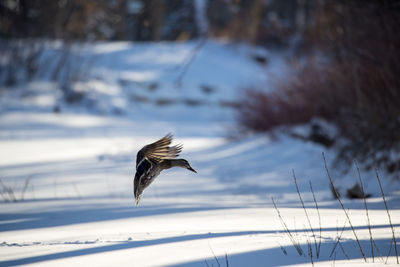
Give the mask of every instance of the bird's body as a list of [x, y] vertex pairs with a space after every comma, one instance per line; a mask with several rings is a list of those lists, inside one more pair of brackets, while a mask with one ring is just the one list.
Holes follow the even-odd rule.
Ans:
[[136, 166], [136, 172], [134, 180], [134, 193], [136, 205], [138, 205], [143, 192], [155, 179], [163, 170], [175, 167], [181, 167], [196, 172], [185, 159], [175, 159], [182, 150], [182, 145], [170, 146], [172, 139], [172, 135], [169, 134], [155, 142], [145, 146], [137, 153]]

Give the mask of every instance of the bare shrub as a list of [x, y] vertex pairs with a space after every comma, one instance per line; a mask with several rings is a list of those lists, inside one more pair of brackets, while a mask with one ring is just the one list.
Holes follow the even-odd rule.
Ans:
[[248, 90], [240, 103], [238, 117], [239, 124], [245, 129], [249, 129], [257, 131], [268, 131], [278, 126], [285, 125], [293, 125], [310, 121], [312, 117], [312, 112], [308, 112], [305, 110], [298, 110], [300, 105], [292, 105], [289, 99], [285, 99], [282, 94], [275, 93], [267, 93], [255, 90]]
[[336, 126], [341, 141], [335, 143], [338, 153], [337, 159], [350, 165], [355, 157], [368, 168], [372, 167], [372, 158], [380, 166], [392, 172], [398, 172], [400, 168], [400, 160], [392, 157], [400, 152], [400, 67], [398, 63], [400, 52], [395, 46], [400, 43], [400, 35], [396, 33], [400, 22], [400, 10], [394, 1], [379, 2], [369, 1], [366, 5], [353, 0], [351, 1], [318, 1], [314, 13], [315, 23], [310, 24], [304, 37], [305, 43], [303, 52], [319, 50], [318, 56], [308, 54], [300, 61], [293, 60], [291, 66], [292, 71], [286, 79], [279, 81], [274, 92], [270, 93], [252, 90], [247, 91], [238, 114], [239, 123], [245, 130], [268, 131], [278, 126], [309, 123], [314, 118], [321, 118]]

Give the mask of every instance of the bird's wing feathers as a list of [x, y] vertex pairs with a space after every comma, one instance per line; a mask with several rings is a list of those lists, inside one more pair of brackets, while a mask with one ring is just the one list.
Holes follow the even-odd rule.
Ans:
[[182, 151], [182, 145], [178, 145], [170, 147], [169, 145], [171, 144], [173, 138], [171, 134], [169, 134], [154, 143], [144, 146], [138, 153], [138, 159], [141, 158], [145, 157], [151, 160], [158, 162], [165, 159], [172, 159], [178, 157], [180, 152]]

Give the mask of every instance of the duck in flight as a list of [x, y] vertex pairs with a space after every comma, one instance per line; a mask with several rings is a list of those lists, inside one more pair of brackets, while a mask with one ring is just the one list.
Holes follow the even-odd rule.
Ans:
[[169, 134], [155, 142], [145, 146], [137, 153], [136, 164], [136, 172], [134, 180], [134, 193], [136, 205], [138, 205], [141, 199], [143, 192], [155, 179], [163, 170], [175, 167], [179, 167], [187, 169], [193, 172], [197, 173], [190, 165], [188, 161], [184, 159], [176, 159], [184, 146], [180, 145], [170, 146], [173, 138], [172, 134]]

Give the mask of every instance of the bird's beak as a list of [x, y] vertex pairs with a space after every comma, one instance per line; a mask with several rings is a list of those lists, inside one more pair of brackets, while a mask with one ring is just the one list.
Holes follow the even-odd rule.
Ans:
[[197, 173], [196, 169], [195, 171], [190, 165], [188, 168], [188, 170], [189, 170], [195, 173]]

